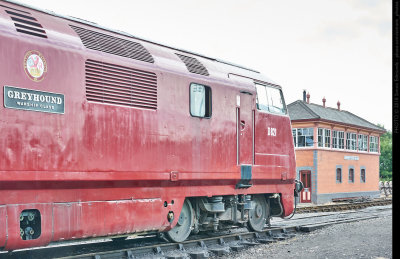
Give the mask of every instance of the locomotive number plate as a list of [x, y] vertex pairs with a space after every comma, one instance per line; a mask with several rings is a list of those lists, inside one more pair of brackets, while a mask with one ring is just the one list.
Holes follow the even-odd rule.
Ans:
[[8, 108], [34, 111], [43, 112], [53, 113], [64, 114], [65, 110], [64, 99], [64, 95], [62, 94], [26, 89], [8, 86], [4, 86], [4, 107]]

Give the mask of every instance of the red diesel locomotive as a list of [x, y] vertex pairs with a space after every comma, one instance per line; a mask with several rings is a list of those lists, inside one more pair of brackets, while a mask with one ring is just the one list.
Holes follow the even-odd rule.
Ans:
[[2, 90], [0, 96], [3, 103], [0, 107], [0, 249], [10, 250], [43, 245], [58, 241], [103, 236], [115, 237], [142, 232], [165, 233], [171, 241], [182, 242], [192, 233], [209, 230], [217, 231], [235, 225], [245, 225], [256, 232], [262, 230], [272, 216], [286, 217], [294, 211], [295, 177], [295, 158], [290, 121], [280, 87], [256, 71], [215, 59], [138, 38], [128, 34], [111, 30], [77, 18], [66, 17], [9, 1], [0, 1], [0, 78]]

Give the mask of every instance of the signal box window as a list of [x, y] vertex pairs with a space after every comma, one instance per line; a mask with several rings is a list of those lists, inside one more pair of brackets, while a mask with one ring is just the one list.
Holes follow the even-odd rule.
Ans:
[[355, 169], [351, 168], [349, 170], [349, 181], [350, 183], [354, 183], [354, 170]]
[[299, 128], [297, 129], [292, 129], [292, 133], [295, 147], [312, 147], [314, 144], [313, 128]]
[[210, 118], [211, 116], [211, 89], [210, 87], [198, 84], [192, 83], [190, 86], [190, 114], [194, 117], [199, 117]]
[[368, 137], [367, 135], [359, 134], [358, 137], [358, 147], [359, 151], [368, 151]]
[[351, 150], [356, 150], [356, 142], [357, 134], [355, 133], [348, 133], [350, 132], [346, 133], [346, 139], [347, 137], [346, 145], [346, 149]]
[[374, 136], [370, 136], [370, 152], [378, 152], [378, 137]]
[[331, 131], [330, 129], [326, 129], [318, 128], [318, 146], [321, 147], [325, 147], [329, 148], [330, 146], [330, 137]]
[[332, 147], [336, 149], [344, 149], [344, 131], [339, 131], [333, 130], [332, 133]]
[[362, 167], [360, 174], [361, 179], [361, 183], [365, 183], [366, 181], [365, 169], [363, 168]]
[[266, 111], [277, 114], [286, 114], [286, 107], [283, 96], [282, 92], [279, 88], [275, 88], [271, 86], [267, 86], [258, 84], [256, 84], [257, 96], [257, 109], [259, 110]]
[[342, 169], [340, 168], [336, 168], [336, 181], [337, 183], [341, 183], [342, 181]]

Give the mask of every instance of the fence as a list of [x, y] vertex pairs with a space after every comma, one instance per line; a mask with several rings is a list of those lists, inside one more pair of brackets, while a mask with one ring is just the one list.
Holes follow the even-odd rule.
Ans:
[[384, 182], [380, 181], [379, 183], [379, 187], [381, 195], [383, 195], [387, 196], [392, 195], [392, 181], [386, 181]]

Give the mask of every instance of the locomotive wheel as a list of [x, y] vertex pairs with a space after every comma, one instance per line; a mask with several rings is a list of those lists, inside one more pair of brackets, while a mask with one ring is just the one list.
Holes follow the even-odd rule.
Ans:
[[264, 228], [265, 224], [269, 218], [269, 207], [267, 202], [264, 196], [262, 195], [255, 195], [253, 199], [254, 207], [253, 209], [249, 210], [249, 214], [248, 227], [252, 230], [258, 232], [262, 231]]
[[193, 216], [194, 216], [192, 206], [189, 200], [186, 199], [184, 203], [177, 223], [175, 227], [166, 233], [169, 239], [174, 242], [182, 242], [187, 239], [192, 229], [194, 221]]

